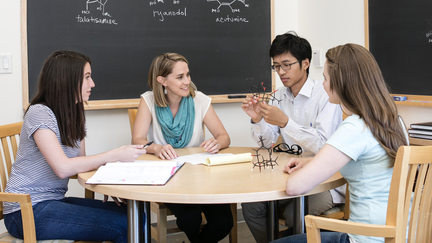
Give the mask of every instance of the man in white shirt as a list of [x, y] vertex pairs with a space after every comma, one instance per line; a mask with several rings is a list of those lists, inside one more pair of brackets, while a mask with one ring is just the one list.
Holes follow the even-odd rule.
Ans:
[[[333, 133], [342, 121], [342, 110], [340, 106], [329, 103], [327, 94], [324, 89], [321, 81], [312, 80], [308, 76], [312, 54], [312, 50], [309, 42], [293, 33], [288, 33], [275, 37], [270, 49], [270, 55], [273, 60], [272, 70], [277, 72], [284, 86], [278, 89], [274, 95], [275, 99], [270, 99], [268, 103], [259, 101], [257, 97], [245, 98], [241, 107], [251, 118], [251, 130], [252, 138], [260, 145], [260, 136], [262, 136], [265, 147], [269, 148], [281, 136], [284, 143], [288, 145], [297, 144], [301, 146], [303, 150], [316, 154], [324, 145], [326, 141]], [[267, 203], [262, 201], [257, 203], [243, 203], [242, 207], [245, 220], [257, 243], [267, 242], [267, 231], [266, 227], [267, 213]], [[337, 203], [343, 203], [345, 191], [341, 188], [309, 196], [309, 214], [318, 215], [331, 208]], [[294, 204], [292, 199], [278, 201], [280, 206], [286, 206], [284, 213], [287, 226], [293, 228]]]

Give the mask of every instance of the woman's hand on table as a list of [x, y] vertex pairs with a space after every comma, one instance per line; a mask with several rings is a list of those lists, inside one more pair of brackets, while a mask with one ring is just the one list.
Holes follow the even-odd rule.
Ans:
[[[123, 204], [127, 205], [127, 200], [122, 198], [112, 197], [111, 195], [111, 197], [113, 200], [117, 205], [117, 206], [121, 206], [121, 204]], [[104, 201], [104, 203], [108, 201], [109, 196], [108, 195], [104, 195], [103, 203]]]
[[208, 140], [203, 142], [200, 146], [200, 147], [204, 147], [207, 152], [212, 153], [217, 153], [219, 151], [220, 147], [218, 141], [214, 138], [213, 137]]
[[171, 160], [169, 159], [174, 159], [178, 157], [180, 157], [179, 156], [174, 149], [170, 144], [166, 144], [168, 145], [159, 145], [155, 146], [154, 151], [155, 151], [155, 155], [164, 160], [166, 159]]

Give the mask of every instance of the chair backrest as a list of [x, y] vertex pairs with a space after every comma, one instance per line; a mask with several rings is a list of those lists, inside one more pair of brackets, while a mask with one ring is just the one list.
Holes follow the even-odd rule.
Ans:
[[[409, 242], [432, 242], [432, 235], [431, 231], [432, 225], [432, 171], [431, 167], [432, 161], [432, 146], [401, 146], [398, 151], [395, 163], [391, 185], [387, 213], [386, 225], [396, 226], [396, 242], [405, 242], [406, 236]], [[408, 236], [406, 235], [407, 231], [408, 226]]]
[[128, 109], [129, 120], [130, 124], [131, 134], [133, 131], [133, 129], [135, 121], [137, 114], [138, 109]]
[[[5, 186], [6, 188], [7, 181], [11, 172], [12, 163], [15, 161], [18, 148], [18, 141], [22, 126], [23, 122], [16, 123], [5, 125], [0, 126], [0, 136], [2, 147], [0, 150], [0, 172], [1, 186], [0, 191], [4, 193]], [[3, 205], [4, 204], [0, 203], [0, 219], [3, 219]]]

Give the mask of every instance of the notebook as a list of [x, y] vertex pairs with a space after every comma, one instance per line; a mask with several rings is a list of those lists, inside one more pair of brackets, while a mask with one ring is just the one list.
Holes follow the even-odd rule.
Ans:
[[410, 133], [409, 136], [413, 138], [427, 139], [432, 140], [432, 136], [430, 135], [426, 135], [414, 134]]
[[105, 165], [100, 167], [92, 177], [87, 180], [86, 184], [108, 184], [131, 185], [152, 185], [156, 186], [161, 185], [165, 185], [176, 173], [184, 164], [176, 161], [140, 161], [139, 160], [129, 163], [108, 163]]
[[410, 125], [410, 128], [413, 129], [419, 129], [428, 130], [432, 130], [432, 122], [424, 122], [422, 123], [414, 123]]
[[412, 129], [408, 129], [408, 132], [411, 134], [415, 134], [428, 135], [432, 135], [432, 130], [428, 130]]

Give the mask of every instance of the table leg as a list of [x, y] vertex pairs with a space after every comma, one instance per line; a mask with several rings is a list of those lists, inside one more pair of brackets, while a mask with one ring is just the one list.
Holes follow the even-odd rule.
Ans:
[[146, 243], [151, 243], [151, 215], [150, 202], [145, 201], [144, 204], [144, 211], [146, 218], [146, 224], [144, 230], [144, 238]]
[[306, 214], [307, 216], [307, 197], [301, 196], [303, 197], [300, 197], [294, 198], [295, 205], [294, 230], [294, 234], [301, 234], [306, 233], [305, 228], [305, 223], [304, 218]]
[[278, 214], [278, 205], [277, 201], [270, 201], [268, 202], [267, 213], [267, 241], [269, 242], [274, 240], [278, 238], [279, 231]]
[[128, 243], [136, 243], [143, 242], [143, 236], [142, 232], [143, 224], [143, 211], [142, 202], [134, 200], [128, 200], [127, 208], [128, 226]]

